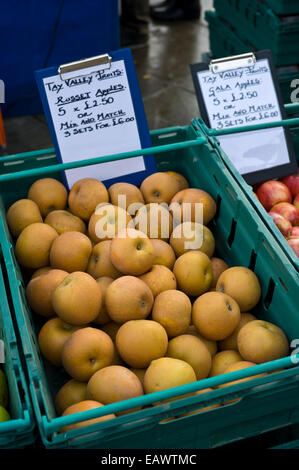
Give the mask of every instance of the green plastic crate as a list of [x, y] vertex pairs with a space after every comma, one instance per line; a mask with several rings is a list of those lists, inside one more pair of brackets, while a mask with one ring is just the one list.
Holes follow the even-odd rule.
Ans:
[[[105, 406], [98, 410], [93, 410], [66, 417], [57, 417], [54, 409], [53, 396], [66, 379], [64, 371], [49, 365], [42, 358], [37, 345], [39, 323], [28, 307], [25, 296], [25, 285], [14, 254], [14, 243], [9, 234], [5, 218], [5, 212], [11, 203], [27, 194], [30, 183], [47, 174], [58, 178], [60, 169], [74, 167], [74, 164], [58, 164], [53, 149], [6, 157], [0, 161], [1, 194], [0, 199], [0, 240], [4, 256], [3, 266], [6, 270], [14, 306], [14, 313], [21, 337], [23, 351], [26, 358], [32, 401], [42, 441], [46, 448], [99, 448], [103, 449], [124, 448], [213, 448], [299, 422], [299, 376], [298, 355], [293, 351], [290, 356], [245, 370], [206, 379], [190, 384]], [[257, 217], [253, 208], [226, 167], [214, 146], [205, 136], [199, 136], [193, 125], [159, 130], [151, 132], [153, 148], [90, 160], [89, 164], [101, 161], [109, 161], [141, 155], [154, 154], [160, 171], [171, 170], [182, 172], [193, 187], [199, 187], [209, 192], [217, 202], [218, 208], [216, 216], [210, 226], [216, 239], [217, 253], [230, 265], [242, 265], [252, 268], [260, 279], [262, 294], [260, 302], [253, 313], [282, 327], [290, 340], [299, 338], [299, 321], [297, 305], [298, 293], [298, 276], [271, 234]], [[121, 416], [115, 419], [65, 433], [58, 432], [61, 426], [138, 406], [146, 406], [141, 410]], [[147, 405], [255, 374], [270, 371], [275, 373], [209, 392], [154, 406]], [[235, 402], [189, 416], [161, 422], [170, 417], [176, 417], [188, 411], [218, 403], [224, 403], [235, 398], [241, 398]], [[77, 161], [76, 167], [84, 165]]]
[[[209, 25], [211, 57], [218, 58], [245, 53], [251, 51], [255, 52], [256, 48], [252, 46], [249, 42], [240, 38], [236, 30], [223, 21], [221, 19], [218, 15], [209, 11], [205, 13]], [[285, 104], [289, 103], [292, 91], [291, 84], [293, 80], [299, 78], [299, 65], [291, 65], [293, 66], [276, 67], [276, 71], [283, 100]]]
[[[217, 147], [223, 161], [254, 208], [258, 216], [274, 236], [276, 240], [288, 258], [295, 270], [299, 273], [299, 258], [290, 247], [281, 233], [276, 226], [271, 216], [269, 216], [267, 212], [254, 194], [252, 186], [248, 185], [221, 147], [219, 140], [217, 140], [217, 136], [220, 136], [223, 132], [208, 128], [205, 124], [202, 119], [194, 119], [194, 126], [198, 128], [199, 134], [205, 133], [213, 139]], [[255, 130], [275, 126], [288, 125], [292, 136], [298, 164], [299, 164], [299, 118], [297, 117], [299, 113], [299, 104], [292, 103], [285, 106], [288, 115], [288, 119], [284, 121], [279, 121], [273, 124], [263, 124], [252, 126], [245, 126], [242, 128], [227, 129], [225, 133], [238, 132], [242, 132], [250, 130]]]
[[32, 406], [18, 348], [16, 335], [6, 294], [5, 286], [1, 268], [0, 269], [0, 338], [4, 345], [4, 359], [3, 370], [6, 376], [9, 392], [9, 403], [7, 409], [10, 415], [11, 420], [0, 423], [0, 449], [24, 448], [34, 443], [36, 429]]
[[272, 11], [278, 15], [298, 15], [299, 13], [299, 0], [263, 0], [265, 4], [267, 4], [272, 10]]
[[272, 51], [273, 59], [276, 66], [281, 66], [297, 64], [299, 52], [299, 16], [283, 17], [277, 17], [269, 7], [258, 0], [214, 0], [214, 7], [217, 14], [224, 20], [233, 26], [238, 32], [240, 37], [244, 38], [258, 50], [269, 49]]

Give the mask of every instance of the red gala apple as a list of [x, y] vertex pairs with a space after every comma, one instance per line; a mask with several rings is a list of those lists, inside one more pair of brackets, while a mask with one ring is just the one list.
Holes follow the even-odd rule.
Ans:
[[299, 238], [299, 226], [295, 226], [292, 228], [291, 237], [294, 237]]
[[271, 208], [271, 212], [274, 212], [279, 214], [286, 218], [286, 219], [290, 221], [293, 226], [298, 226], [299, 224], [299, 209], [296, 208], [293, 204], [286, 202], [283, 202], [276, 204]]
[[293, 204], [298, 210], [299, 208], [299, 192], [295, 198], [294, 199]]
[[258, 198], [263, 206], [267, 210], [265, 211], [270, 211], [272, 207], [276, 204], [280, 202], [287, 202], [292, 203], [292, 196], [290, 191], [288, 187], [283, 183], [279, 181], [274, 180], [270, 180], [260, 185], [257, 191]]
[[269, 212], [268, 214], [274, 219], [274, 222], [284, 237], [288, 238], [291, 234], [292, 228], [292, 224], [286, 219], [281, 215], [277, 213], [273, 212]]
[[285, 177], [281, 180], [283, 183], [287, 185], [293, 197], [295, 197], [299, 192], [299, 172], [298, 170], [296, 174], [292, 174]]
[[289, 245], [293, 250], [298, 257], [299, 257], [299, 238], [294, 238], [292, 237], [288, 239], [287, 242]]

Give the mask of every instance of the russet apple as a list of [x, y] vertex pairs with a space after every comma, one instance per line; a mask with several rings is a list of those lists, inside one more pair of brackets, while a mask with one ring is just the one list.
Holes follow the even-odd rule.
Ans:
[[47, 224], [51, 226], [56, 230], [59, 235], [65, 232], [70, 231], [77, 231], [85, 234], [87, 230], [86, 226], [84, 221], [67, 210], [54, 210], [49, 213], [46, 217], [44, 221]]
[[110, 253], [111, 244], [111, 240], [105, 240], [100, 242], [93, 246], [91, 254], [88, 263], [86, 271], [93, 277], [97, 279], [101, 277], [109, 277], [115, 279], [123, 275], [116, 269], [111, 260]]
[[161, 239], [167, 241], [172, 233], [173, 225], [173, 220], [172, 216], [167, 207], [162, 204], [153, 203], [149, 203], [141, 207], [137, 212], [134, 221], [136, 229], [146, 233], [149, 238], [155, 238]]
[[105, 303], [108, 314], [112, 320], [117, 323], [124, 323], [129, 320], [146, 319], [150, 313], [153, 305], [154, 299], [152, 292], [145, 282], [138, 278], [133, 276], [122, 276], [111, 283], [106, 290], [105, 299]]
[[114, 355], [114, 349], [115, 347], [112, 340], [105, 332], [95, 328], [87, 326], [72, 333], [64, 344], [62, 350], [62, 363], [65, 370], [70, 376], [78, 381], [87, 382], [94, 373], [102, 368], [109, 366], [112, 362]]
[[211, 261], [213, 274], [213, 280], [211, 286], [211, 288], [216, 288], [216, 285], [219, 277], [225, 270], [229, 268], [229, 267], [225, 261], [217, 257], [211, 257]]
[[195, 188], [187, 188], [175, 194], [170, 203], [170, 211], [171, 211], [176, 225], [188, 221], [197, 222], [206, 225], [212, 220], [216, 213], [216, 203], [212, 197], [206, 191]]
[[241, 313], [241, 317], [239, 322], [232, 334], [223, 340], [218, 342], [219, 351], [220, 350], [233, 350], [238, 351], [237, 337], [239, 332], [243, 326], [252, 321], [257, 319], [253, 314], [249, 313]]
[[111, 319], [108, 314], [107, 311], [105, 303], [105, 296], [108, 286], [115, 280], [109, 277], [101, 277], [97, 279], [96, 280], [101, 290], [102, 296], [102, 303], [100, 311], [98, 315], [93, 321], [93, 323], [99, 325], [103, 325], [111, 322]]
[[50, 264], [52, 268], [65, 270], [70, 273], [77, 271], [85, 271], [92, 251], [92, 244], [89, 238], [83, 233], [76, 231], [67, 231], [58, 236], [52, 243], [50, 251]]
[[209, 377], [212, 377], [220, 375], [224, 373], [228, 366], [235, 363], [243, 360], [241, 355], [240, 355], [238, 351], [227, 349], [229, 350], [223, 350], [219, 352], [212, 357], [212, 363], [209, 375]]
[[20, 199], [11, 205], [8, 210], [6, 216], [9, 229], [11, 233], [14, 237], [18, 237], [24, 228], [33, 223], [42, 223], [43, 221], [38, 205], [33, 201], [29, 199]]
[[281, 358], [287, 356], [289, 351], [289, 342], [283, 330], [276, 325], [270, 322], [261, 320], [254, 320], [242, 327], [238, 334], [237, 341], [239, 351], [244, 360], [253, 362], [259, 364]]
[[83, 382], [76, 381], [75, 379], [70, 379], [59, 389], [55, 396], [55, 407], [58, 417], [70, 406], [80, 402], [86, 399], [86, 393], [87, 383]]
[[183, 334], [171, 339], [168, 344], [168, 347], [166, 352], [166, 356], [182, 360], [186, 362], [191, 365], [194, 370], [198, 381], [207, 377], [210, 371], [212, 363], [212, 358], [210, 353], [208, 349], [204, 343], [198, 338], [193, 335]]
[[144, 394], [142, 385], [138, 377], [128, 367], [114, 365], [105, 367], [93, 374], [93, 375], [89, 380], [87, 386], [87, 397], [100, 402], [106, 405], [113, 403], [138, 397]]
[[112, 240], [110, 250], [110, 257], [113, 264], [117, 270], [124, 274], [138, 276], [143, 274], [153, 267], [155, 256], [155, 251], [150, 239], [142, 232], [133, 228], [129, 228], [120, 231]]
[[288, 187], [283, 183], [279, 181], [275, 180], [269, 180], [260, 185], [256, 192], [259, 200], [267, 212], [271, 210], [274, 205], [280, 202], [287, 202], [292, 203], [292, 196], [290, 191]]
[[79, 271], [77, 271], [67, 275], [55, 289], [52, 294], [52, 306], [57, 315], [64, 321], [73, 325], [85, 325], [95, 320], [100, 312], [102, 304], [102, 293], [100, 287], [94, 278], [87, 273]]
[[290, 236], [292, 229], [292, 223], [280, 214], [275, 212], [271, 212], [268, 212], [268, 215], [272, 217], [275, 224], [284, 237], [286, 238]]
[[169, 290], [176, 289], [177, 283], [175, 276], [171, 270], [165, 266], [161, 265], [153, 265], [151, 269], [140, 277], [148, 286], [151, 290], [153, 294], [154, 298], [159, 294], [164, 291]]
[[194, 222], [184, 222], [176, 226], [173, 231], [170, 238], [170, 244], [174, 250], [177, 257], [178, 257], [190, 250], [197, 250], [207, 254], [210, 259], [214, 253], [215, 249], [215, 240], [213, 234], [209, 228], [201, 224]]
[[[223, 372], [223, 374], [225, 374], [245, 369], [255, 366], [257, 364], [250, 361], [242, 360], [241, 361], [235, 362], [229, 365]], [[258, 378], [267, 375], [264, 373], [260, 373], [262, 374], [257, 374], [252, 376], [241, 379], [236, 380], [218, 385], [216, 388], [221, 388], [225, 387], [239, 383], [245, 382], [245, 381]], [[233, 402], [240, 400], [238, 399], [234, 400], [230, 400], [225, 403], [222, 404], [229, 404]]]
[[[93, 400], [85, 400], [78, 403], [74, 404], [70, 406], [63, 412], [62, 416], [67, 416], [72, 414], [79, 413], [89, 410], [100, 408], [105, 405]], [[65, 426], [61, 428], [60, 432], [66, 432], [75, 429], [81, 428], [90, 425], [108, 420], [115, 418], [115, 414], [108, 414], [97, 418], [89, 419], [91, 420], [80, 421], [71, 425]]]
[[68, 195], [65, 186], [59, 181], [53, 178], [43, 178], [35, 181], [30, 187], [28, 193], [28, 198], [34, 201], [39, 207], [42, 217], [46, 217], [49, 212], [54, 210], [65, 209], [67, 202]]
[[145, 202], [141, 192], [138, 187], [132, 184], [124, 182], [113, 183], [109, 188], [108, 191], [110, 197], [110, 201], [113, 205], [122, 207], [124, 210], [128, 211], [131, 216], [134, 217], [136, 212]]
[[224, 271], [218, 279], [216, 287], [217, 291], [225, 293], [229, 295], [238, 303], [241, 312], [247, 312], [253, 309], [258, 303], [261, 297], [261, 288], [259, 280], [255, 273], [248, 268], [240, 266], [234, 266]]
[[178, 288], [186, 294], [190, 296], [199, 296], [207, 291], [211, 287], [213, 273], [210, 258], [204, 253], [196, 250], [192, 250], [179, 256], [174, 264], [173, 271], [177, 280]]
[[49, 317], [57, 316], [55, 312], [52, 305], [52, 293], [56, 288], [68, 274], [68, 272], [62, 270], [56, 269], [51, 269], [43, 274], [33, 277], [29, 282], [26, 287], [26, 297], [29, 305], [34, 312], [45, 317]]
[[174, 196], [179, 190], [179, 185], [178, 181], [174, 177], [170, 175], [165, 172], [157, 172], [150, 175], [144, 179], [140, 187], [143, 196], [146, 204], [151, 203], [157, 203], [159, 204], [164, 203], [169, 204], [171, 200]]
[[104, 184], [100, 181], [95, 178], [83, 178], [75, 182], [70, 191], [68, 197], [68, 204], [70, 209], [72, 213], [85, 221], [88, 221], [95, 210], [98, 204], [105, 203], [109, 202], [109, 195], [107, 190]]
[[151, 239], [151, 242], [154, 248], [155, 253], [155, 257], [154, 264], [164, 265], [165, 266], [172, 270], [176, 259], [176, 256], [174, 251], [170, 244], [164, 241], [165, 240], [155, 239]]
[[219, 341], [224, 339], [231, 335], [237, 326], [240, 320], [240, 308], [236, 301], [230, 296], [221, 292], [215, 292], [207, 292], [197, 298], [193, 304], [192, 313], [192, 322], [195, 326], [201, 335], [210, 340]]
[[118, 331], [116, 337], [116, 343], [117, 349], [122, 359], [130, 366], [136, 368], [147, 368], [150, 364], [152, 360], [157, 359], [164, 356], [167, 350], [168, 342], [168, 337], [166, 331], [161, 324], [155, 321], [146, 319], [144, 320], [134, 320], [128, 321], [121, 326]]
[[89, 236], [94, 243], [98, 243], [105, 240], [110, 240], [114, 238], [118, 233], [120, 231], [128, 227], [134, 228], [133, 219], [126, 210], [121, 207], [112, 205], [112, 204], [104, 203], [106, 204], [99, 205], [91, 216], [89, 220], [88, 227], [88, 232]]
[[15, 246], [15, 254], [18, 262], [22, 267], [35, 269], [49, 265], [49, 254], [53, 241], [59, 236], [55, 229], [44, 223], [37, 222], [29, 225], [23, 229], [17, 239]]
[[285, 177], [281, 180], [283, 183], [287, 185], [293, 197], [295, 197], [299, 192], [299, 173], [297, 170], [297, 173], [289, 175]]
[[180, 191], [189, 187], [189, 184], [187, 180], [182, 174], [175, 171], [166, 171], [166, 173], [174, 177], [178, 183], [179, 184], [179, 188], [178, 191]]
[[286, 202], [282, 202], [274, 205], [271, 209], [271, 213], [277, 213], [281, 215], [287, 219], [293, 226], [298, 226], [299, 224], [299, 210], [291, 203]]
[[195, 372], [191, 365], [180, 359], [164, 357], [152, 361], [146, 371], [144, 378], [144, 389], [146, 393], [152, 393], [183, 385], [194, 382], [197, 380]]
[[169, 338], [171, 338], [179, 335], [185, 333], [190, 324], [192, 305], [188, 296], [179, 290], [171, 289], [173, 290], [166, 290], [156, 296], [152, 311], [152, 319], [162, 325], [165, 329]]
[[38, 344], [42, 355], [47, 361], [56, 366], [62, 366], [62, 350], [65, 343], [70, 337], [73, 332], [77, 331], [81, 327], [68, 324], [57, 317], [55, 317], [46, 321], [40, 330], [38, 336]]
[[186, 331], [185, 330], [185, 334], [193, 335], [200, 339], [206, 346], [208, 349], [212, 357], [217, 353], [218, 349], [217, 341], [215, 341], [209, 340], [204, 337], [201, 335], [193, 324], [190, 324]]

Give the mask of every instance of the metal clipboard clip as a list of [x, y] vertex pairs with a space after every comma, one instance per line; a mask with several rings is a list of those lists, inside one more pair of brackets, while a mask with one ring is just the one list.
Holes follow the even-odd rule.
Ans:
[[236, 69], [239, 68], [254, 66], [256, 62], [256, 56], [252, 53], [246, 53], [244, 54], [223, 58], [211, 60], [209, 67], [210, 71], [214, 73], [218, 73]]
[[94, 70], [87, 72], [91, 73], [95, 72], [99, 70], [110, 69], [111, 67], [112, 58], [107, 53], [102, 55], [96, 56], [89, 58], [76, 61], [65, 64], [59, 66], [58, 70], [58, 74], [60, 75], [61, 80], [66, 80], [71, 77], [72, 78], [78, 78], [88, 74], [84, 73], [82, 73], [77, 75], [73, 75], [73, 72], [80, 71], [87, 68], [94, 68]]

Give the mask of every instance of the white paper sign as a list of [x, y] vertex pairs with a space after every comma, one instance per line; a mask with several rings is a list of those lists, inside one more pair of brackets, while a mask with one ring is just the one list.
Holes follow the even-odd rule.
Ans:
[[[80, 72], [69, 74], [62, 79], [59, 74], [54, 76], [44, 78], [43, 81], [48, 101], [59, 148], [63, 163], [65, 163], [141, 149], [141, 144], [124, 61], [120, 60], [110, 63], [112, 67], [95, 71], [94, 67], [84, 69], [84, 75], [78, 76]], [[127, 159], [68, 170], [65, 172], [69, 188], [79, 179], [86, 177], [94, 177], [103, 181], [120, 176], [145, 170], [144, 157], [134, 157]]]
[[[208, 70], [197, 72], [198, 81], [203, 95], [211, 128], [219, 130], [277, 121], [282, 119], [280, 109], [268, 59], [259, 59], [254, 66], [241, 68], [220, 73], [213, 73]], [[276, 128], [226, 135], [217, 137], [223, 149], [240, 173], [244, 175], [252, 172], [277, 166], [288, 163], [290, 159], [283, 128]]]

